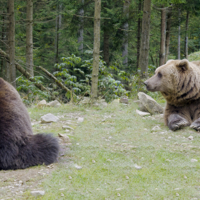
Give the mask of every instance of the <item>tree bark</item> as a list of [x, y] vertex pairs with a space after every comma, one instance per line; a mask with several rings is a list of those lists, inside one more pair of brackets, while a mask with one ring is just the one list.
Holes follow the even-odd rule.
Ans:
[[[79, 46], [78, 49], [81, 54], [83, 54], [83, 43], [84, 37], [83, 39], [84, 35], [83, 37], [84, 33], [84, 19], [83, 17], [79, 17], [79, 23], [78, 38], [78, 42]], [[83, 6], [84, 4], [84, 0], [79, 0], [79, 2], [82, 6], [80, 10], [78, 11], [78, 15], [83, 16], [84, 16], [84, 10]]]
[[[32, 82], [33, 82], [35, 86], [39, 88], [39, 89], [43, 91], [46, 90], [47, 90], [43, 85], [36, 83], [35, 82], [34, 78], [32, 77], [30, 73], [25, 70], [20, 64], [15, 61], [14, 60], [14, 65], [17, 70], [21, 72], [24, 76]], [[2, 57], [3, 58], [9, 63], [10, 63], [10, 58], [8, 54], [1, 49], [0, 50], [0, 54]]]
[[[54, 75], [49, 72], [44, 68], [40, 66], [37, 66], [35, 67], [43, 71], [44, 73], [45, 71], [45, 75], [46, 74], [52, 79], [53, 79], [56, 84], [60, 87], [67, 92], [72, 92], [71, 90], [67, 88], [64, 84], [61, 84], [63, 83], [59, 81]], [[74, 93], [73, 94], [73, 96], [76, 96]]]
[[160, 48], [160, 60], [159, 64], [160, 66], [164, 64], [165, 62], [165, 48], [166, 32], [166, 9], [162, 9], [161, 12], [161, 33]]
[[[2, 28], [1, 39], [3, 43], [2, 44], [1, 48], [4, 49], [5, 37], [5, 22], [4, 24], [5, 17], [3, 14], [1, 18], [2, 20]], [[1, 63], [1, 77], [5, 78], [4, 75], [5, 77], [5, 72], [4, 74], [5, 69], [4, 64], [5, 64], [3, 59], [1, 58], [0, 57]]]
[[8, 34], [9, 52], [9, 59], [10, 57], [9, 64], [9, 70], [8, 68], [9, 75], [8, 79], [11, 84], [15, 87], [16, 87], [16, 76], [15, 59], [15, 25], [14, 8], [14, 0], [8, 0], [8, 7], [9, 23]]
[[56, 18], [56, 25], [55, 29], [56, 27], [55, 42], [55, 57], [54, 62], [57, 63], [59, 62], [59, 39], [60, 35], [59, 31], [61, 27], [62, 19], [62, 15], [60, 14], [62, 7], [61, 3], [60, 5], [59, 3], [57, 6], [57, 13], [58, 11]]
[[178, 29], [178, 59], [181, 59], [180, 52], [180, 46], [181, 44], [180, 43], [181, 37], [180, 33], [181, 35], [181, 29], [180, 25], [181, 21], [180, 23], [181, 12], [179, 8], [178, 13], [178, 24], [179, 22]]
[[103, 42], [104, 46], [103, 44], [104, 48], [103, 46], [104, 61], [106, 62], [107, 66], [109, 66], [109, 31], [107, 27], [107, 22], [105, 19], [104, 24], [104, 35], [103, 39], [105, 40]]
[[125, 0], [124, 2], [123, 9], [123, 13], [126, 20], [124, 24], [123, 25], [124, 34], [123, 38], [122, 51], [123, 65], [127, 67], [128, 65], [128, 33], [129, 23], [128, 25], [129, 12], [130, 0]]
[[185, 32], [185, 58], [188, 59], [188, 32], [189, 18], [189, 11], [187, 11], [186, 21]]
[[100, 24], [101, 6], [101, 0], [95, 0], [95, 4], [94, 21], [94, 36], [93, 53], [93, 62], [92, 79], [91, 95], [93, 102], [96, 98], [97, 100], [98, 88], [98, 81], [99, 67], [99, 63], [100, 45]]
[[139, 1], [138, 4], [138, 13], [139, 13], [137, 25], [137, 66], [136, 64], [137, 70], [139, 66], [139, 62], [140, 48], [141, 34], [141, 19], [140, 15], [142, 8], [142, 0], [137, 0]]
[[[35, 83], [35, 81], [33, 77], [32, 77], [30, 73], [25, 70], [20, 64], [15, 61], [15, 65], [16, 69], [20, 72], [28, 79], [32, 82], [33, 82], [35, 86], [39, 88], [40, 90], [44, 91], [44, 90], [48, 91], [49, 90], [42, 85], [43, 84]], [[53, 75], [45, 69], [43, 67], [39, 66], [34, 66], [37, 68], [41, 70], [47, 74], [50, 78], [54, 80], [57, 85], [67, 92], [71, 92], [71, 90], [69, 89]], [[10, 60], [9, 55], [1, 49], [0, 50], [0, 54], [9, 64]], [[74, 93], [73, 96], [76, 96]]]
[[165, 57], [165, 64], [167, 62], [169, 54], [170, 39], [171, 24], [171, 9], [170, 9], [167, 14], [167, 18], [166, 33], [166, 37], [165, 52], [166, 52]]
[[26, 19], [27, 23], [26, 28], [26, 64], [27, 70], [30, 74], [30, 75], [34, 77], [33, 62], [33, 1], [31, 0], [27, 0], [27, 8]]
[[143, 12], [142, 25], [142, 32], [141, 41], [140, 50], [139, 63], [139, 67], [141, 70], [140, 74], [140, 78], [146, 78], [148, 74], [148, 63], [149, 49], [150, 27], [151, 8], [151, 0], [144, 0]]

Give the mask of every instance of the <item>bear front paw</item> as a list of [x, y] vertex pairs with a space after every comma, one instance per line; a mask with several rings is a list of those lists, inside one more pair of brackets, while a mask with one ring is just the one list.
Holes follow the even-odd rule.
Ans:
[[168, 119], [168, 127], [173, 131], [175, 131], [182, 128], [186, 126], [189, 126], [189, 122], [184, 118], [177, 114], [171, 114]]
[[193, 123], [189, 126], [192, 128], [196, 130], [196, 131], [200, 131], [200, 124], [194, 123]]

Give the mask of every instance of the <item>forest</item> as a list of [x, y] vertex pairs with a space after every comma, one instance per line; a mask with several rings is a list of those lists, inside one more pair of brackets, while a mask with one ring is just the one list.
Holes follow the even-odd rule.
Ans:
[[194, 52], [198, 52], [200, 47], [200, 27], [199, 23], [200, 15], [200, 2], [197, 0], [161, 0], [157, 1], [153, 0], [58, 0], [29, 0], [25, 1], [13, 0], [1, 0], [0, 31], [0, 76], [14, 85], [21, 94], [25, 103], [29, 104], [39, 99], [45, 98], [49, 100], [59, 98], [62, 102], [77, 101], [85, 96], [98, 97], [104, 98], [108, 102], [123, 95], [133, 96], [139, 90], [143, 90], [141, 82], [159, 66], [163, 64], [170, 59], [188, 59], [188, 55]]

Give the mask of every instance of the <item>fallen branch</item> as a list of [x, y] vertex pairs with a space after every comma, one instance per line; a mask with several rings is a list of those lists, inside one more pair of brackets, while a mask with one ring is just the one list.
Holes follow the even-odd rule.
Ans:
[[[20, 64], [15, 61], [15, 65], [17, 70], [21, 72], [27, 79], [34, 83], [34, 85], [40, 89], [40, 90], [44, 91], [48, 91], [49, 90], [42, 85], [43, 84], [36, 83], [34, 79], [30, 74], [30, 73], [27, 72]], [[4, 56], [4, 58], [8, 63], [10, 62], [9, 55], [1, 49], [0, 48], [0, 53], [3, 58]]]
[[[15, 65], [17, 70], [21, 72], [27, 79], [34, 83], [34, 85], [40, 89], [40, 90], [44, 91], [44, 90], [48, 91], [49, 90], [42, 85], [43, 84], [36, 83], [34, 79], [20, 64], [15, 61]], [[69, 89], [60, 81], [53, 75], [48, 71], [44, 68], [40, 66], [34, 66], [37, 68], [41, 70], [47, 74], [50, 78], [54, 80], [57, 85], [67, 92], [73, 92]], [[1, 49], [0, 48], [0, 53], [4, 58], [8, 63], [9, 61], [9, 55]], [[75, 96], [77, 96], [74, 93], [72, 94]]]
[[[34, 66], [37, 68], [41, 70], [47, 74], [50, 78], [54, 80], [57, 85], [67, 92], [71, 92], [71, 90], [66, 87], [63, 83], [60, 82], [62, 81], [60, 81], [53, 75], [44, 68], [40, 66]], [[75, 95], [74, 93], [73, 95]]]

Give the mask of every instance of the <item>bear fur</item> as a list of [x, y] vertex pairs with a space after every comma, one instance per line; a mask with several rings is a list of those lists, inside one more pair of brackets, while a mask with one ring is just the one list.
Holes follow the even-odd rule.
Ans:
[[185, 59], [183, 60], [169, 60], [166, 64], [159, 67], [155, 70], [155, 75], [150, 78], [144, 82], [148, 90], [153, 92], [156, 91], [160, 91], [166, 100], [166, 106], [164, 114], [165, 123], [170, 129], [174, 131], [183, 127], [188, 126], [198, 131], [200, 130], [200, 62], [197, 61], [191, 62]]
[[17, 169], [23, 169], [32, 166], [45, 164], [47, 165], [57, 161], [58, 154], [59, 150], [59, 145], [57, 139], [50, 134], [39, 134], [33, 135], [30, 118], [26, 108], [21, 99], [18, 93], [14, 87], [0, 77], [0, 170]]

